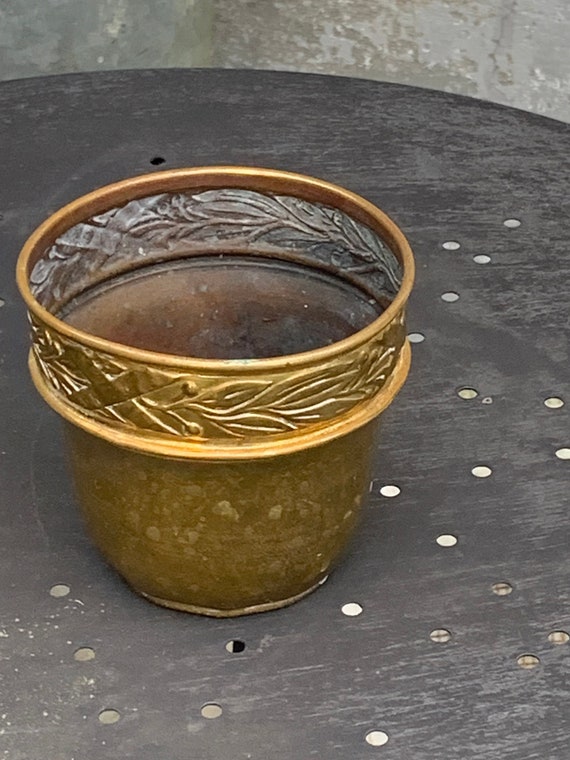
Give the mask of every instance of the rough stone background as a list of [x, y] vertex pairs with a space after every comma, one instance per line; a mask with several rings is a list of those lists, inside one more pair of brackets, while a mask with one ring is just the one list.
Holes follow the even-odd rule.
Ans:
[[50, 73], [99, 69], [180, 66], [250, 67], [331, 73], [420, 85], [475, 96], [570, 121], [570, 0], [42, 0], [0, 0], [0, 78], [4, 79]]
[[0, 0], [0, 80], [48, 74], [124, 68], [205, 66], [209, 64], [212, 51], [214, 0]]

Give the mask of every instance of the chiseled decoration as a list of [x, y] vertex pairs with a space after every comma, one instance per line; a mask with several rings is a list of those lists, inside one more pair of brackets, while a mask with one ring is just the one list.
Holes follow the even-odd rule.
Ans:
[[237, 438], [254, 435], [282, 434], [332, 419], [378, 393], [387, 381], [397, 361], [404, 338], [402, 319], [398, 318], [370, 343], [354, 351], [329, 360], [320, 366], [237, 378], [191, 372], [130, 360], [91, 348], [50, 330], [32, 318], [33, 354], [44, 380], [67, 403], [90, 418], [112, 426], [119, 425], [168, 436], [207, 438]]
[[[42, 378], [63, 401], [82, 414], [105, 425], [145, 431], [160, 436], [197, 439], [213, 439], [281, 435], [333, 419], [380, 392], [395, 367], [405, 338], [402, 311], [381, 333], [347, 353], [299, 368], [226, 374], [192, 369], [182, 370], [177, 365], [169, 367], [165, 354], [156, 365], [95, 349], [45, 326], [32, 316], [33, 354]], [[242, 189], [219, 189], [196, 193], [167, 193], [135, 200], [76, 225], [60, 236], [35, 265], [29, 277], [33, 294], [40, 304], [57, 316], [73, 306], [73, 299], [102, 282], [151, 264], [193, 256], [231, 251], [255, 255], [279, 255], [341, 275], [364, 288], [386, 307], [400, 287], [401, 267], [395, 255], [371, 229], [337, 209], [288, 196], [273, 196]]]
[[290, 254], [290, 258], [343, 275], [373, 293], [376, 299], [392, 300], [400, 287], [402, 272], [397, 258], [376, 233], [338, 209], [288, 196], [272, 196], [244, 189], [219, 189], [196, 193], [166, 193], [135, 200], [75, 225], [61, 235], [36, 263], [30, 275], [31, 290], [38, 303], [55, 314], [88, 288], [123, 273], [155, 263], [197, 254], [223, 252], [275, 255]]

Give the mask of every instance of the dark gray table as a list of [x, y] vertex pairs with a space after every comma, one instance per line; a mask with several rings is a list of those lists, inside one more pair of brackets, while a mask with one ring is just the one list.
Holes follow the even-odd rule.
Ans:
[[[357, 80], [280, 73], [169, 70], [89, 74], [9, 82], [0, 85], [0, 321], [1, 483], [0, 760], [309, 760], [395, 759], [400, 760], [565, 760], [570, 729], [570, 647], [561, 631], [570, 631], [569, 462], [559, 458], [570, 445], [568, 343], [570, 251], [569, 196], [570, 127], [529, 114], [447, 94]], [[213, 163], [255, 164], [309, 173], [346, 186], [380, 205], [404, 228], [417, 255], [418, 279], [409, 314], [410, 330], [426, 338], [413, 346], [413, 368], [408, 385], [385, 416], [369, 506], [351, 554], [318, 592], [286, 610], [221, 622], [160, 609], [136, 597], [101, 560], [84, 534], [65, 473], [58, 421], [33, 391], [26, 369], [27, 327], [12, 275], [19, 248], [33, 227], [58, 206], [102, 184], [158, 168]], [[388, 742], [378, 747], [365, 741], [370, 731], [386, 732]], [[201, 708], [211, 702], [222, 708], [216, 720], [202, 717]], [[350, 618], [340, 608], [350, 602], [361, 604], [362, 613]], [[446, 534], [457, 537], [456, 545], [442, 548], [435, 539]], [[398, 485], [397, 497], [381, 496], [383, 485]], [[485, 479], [471, 474], [478, 465], [493, 470]], [[551, 396], [567, 402], [555, 409], [544, 404]], [[225, 649], [232, 640], [246, 644], [242, 652]], [[461, 388], [476, 389], [476, 398], [460, 398]]]

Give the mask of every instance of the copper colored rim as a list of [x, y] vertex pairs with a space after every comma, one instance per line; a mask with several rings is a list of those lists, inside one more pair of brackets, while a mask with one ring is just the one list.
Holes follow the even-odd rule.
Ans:
[[[139, 176], [108, 185], [78, 198], [54, 213], [35, 230], [24, 244], [17, 263], [17, 285], [28, 308], [42, 322], [60, 334], [92, 348], [156, 366], [165, 366], [191, 371], [249, 374], [274, 370], [285, 366], [293, 368], [327, 360], [369, 341], [395, 318], [405, 305], [412, 289], [415, 269], [412, 251], [403, 233], [387, 215], [364, 198], [339, 186], [319, 179], [284, 171], [249, 167], [213, 166], [163, 171]], [[266, 359], [231, 359], [225, 360], [184, 357], [136, 348], [97, 337], [71, 326], [42, 307], [32, 294], [29, 284], [29, 273], [35, 262], [34, 256], [48, 247], [67, 229], [93, 215], [100, 213], [124, 202], [156, 193], [196, 189], [200, 188], [237, 187], [290, 194], [336, 206], [378, 231], [399, 259], [403, 267], [402, 285], [392, 303], [376, 320], [343, 340], [311, 351]]]

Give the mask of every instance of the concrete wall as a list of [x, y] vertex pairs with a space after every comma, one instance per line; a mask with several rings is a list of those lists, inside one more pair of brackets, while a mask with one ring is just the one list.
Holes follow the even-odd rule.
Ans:
[[246, 66], [343, 74], [425, 86], [474, 96], [534, 111], [570, 121], [570, 0], [219, 0], [216, 4], [214, 63], [235, 67]]
[[185, 66], [249, 67], [324, 72], [414, 84], [467, 94], [523, 108], [570, 121], [570, 0], [8, 0], [0, 3], [0, 79], [49, 73], [114, 68]]
[[0, 0], [0, 79], [103, 69], [208, 65], [211, 59], [213, 8], [213, 0]]

